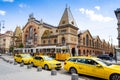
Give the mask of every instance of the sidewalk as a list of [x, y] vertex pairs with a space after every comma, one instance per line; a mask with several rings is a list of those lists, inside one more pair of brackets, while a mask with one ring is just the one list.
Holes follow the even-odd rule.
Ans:
[[[20, 70], [22, 70], [22, 72], [11, 73], [4, 75], [0, 75], [0, 80], [17, 80], [15, 79], [20, 80], [71, 80], [71, 75], [63, 74], [62, 74], [58, 72], [57, 71], [57, 75], [51, 75], [51, 71], [49, 71], [43, 70], [39, 72], [35, 69], [37, 68], [28, 69], [28, 71], [26, 67], [28, 66], [20, 67], [18, 66], [20, 65], [13, 66], [15, 65], [9, 64], [6, 66], [11, 67], [13, 68], [10, 70], [14, 70], [14, 68]], [[3, 55], [1, 56], [3, 59], [10, 60], [14, 61], [13, 56]], [[79, 78], [78, 80], [87, 80], [89, 79], [84, 79], [80, 77]]]
[[2, 58], [6, 60], [14, 61], [14, 60], [13, 56], [11, 56], [3, 54], [1, 57]]

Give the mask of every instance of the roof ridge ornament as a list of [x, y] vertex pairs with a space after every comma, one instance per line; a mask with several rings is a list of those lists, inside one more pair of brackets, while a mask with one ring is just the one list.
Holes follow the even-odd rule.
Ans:
[[41, 17], [40, 23], [43, 24], [43, 19]]
[[32, 12], [29, 16], [29, 18], [34, 18], [34, 14]]

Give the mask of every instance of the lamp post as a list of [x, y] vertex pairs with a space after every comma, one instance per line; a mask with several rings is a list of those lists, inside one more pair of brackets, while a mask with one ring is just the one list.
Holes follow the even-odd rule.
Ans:
[[4, 26], [4, 22], [6, 21], [2, 20], [0, 22], [0, 33], [1, 33], [2, 28], [6, 28]]

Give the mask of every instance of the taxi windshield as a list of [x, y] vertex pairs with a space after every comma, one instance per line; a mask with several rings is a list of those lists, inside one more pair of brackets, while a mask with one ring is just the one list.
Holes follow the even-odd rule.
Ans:
[[30, 58], [32, 56], [28, 55], [24, 55], [21, 57], [26, 58]]
[[100, 59], [96, 59], [97, 62], [105, 66], [109, 66], [113, 64], [107, 62]]
[[48, 60], [46, 61], [50, 60], [54, 60], [52, 57], [44, 56], [44, 60]]

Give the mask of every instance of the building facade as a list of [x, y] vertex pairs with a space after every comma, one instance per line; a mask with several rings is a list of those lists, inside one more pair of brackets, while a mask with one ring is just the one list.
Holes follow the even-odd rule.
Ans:
[[115, 10], [115, 14], [118, 21], [117, 26], [118, 24], [118, 29], [117, 27], [118, 33], [118, 38], [117, 36], [118, 42], [118, 46], [120, 49], [120, 8], [119, 8]]
[[22, 33], [22, 43], [23, 43], [25, 48], [33, 48], [41, 46], [66, 46], [64, 47], [69, 48], [69, 52], [70, 52], [72, 56], [77, 55], [83, 55], [94, 54], [109, 53], [109, 52], [113, 53], [114, 46], [113, 48], [112, 44], [107, 43], [105, 40], [101, 41], [102, 40], [98, 37], [100, 36], [94, 37], [90, 34], [89, 30], [83, 31], [82, 30], [79, 34], [78, 32], [79, 28], [77, 26], [72, 14], [70, 10], [70, 8], [66, 7], [60, 21], [58, 26], [54, 26], [44, 22], [42, 19], [40, 21], [35, 19], [34, 15], [33, 14], [29, 15], [29, 17], [28, 21], [24, 27], [23, 26]]
[[80, 33], [78, 35], [78, 55], [96, 55], [103, 54], [108, 53], [106, 54], [113, 53], [114, 53], [114, 46], [108, 42], [104, 41], [106, 40], [102, 40], [98, 37], [100, 36], [92, 36], [90, 32], [88, 31], [90, 30], [83, 30], [85, 31], [80, 31]]
[[12, 45], [13, 41], [12, 40], [13, 32], [12, 31], [8, 31], [5, 33], [0, 35], [0, 52], [3, 53], [8, 53], [11, 45]]
[[12, 38], [13, 40], [13, 45], [11, 45], [15, 48], [21, 47], [19, 46], [24, 44], [22, 44], [22, 30], [18, 25], [15, 30]]

